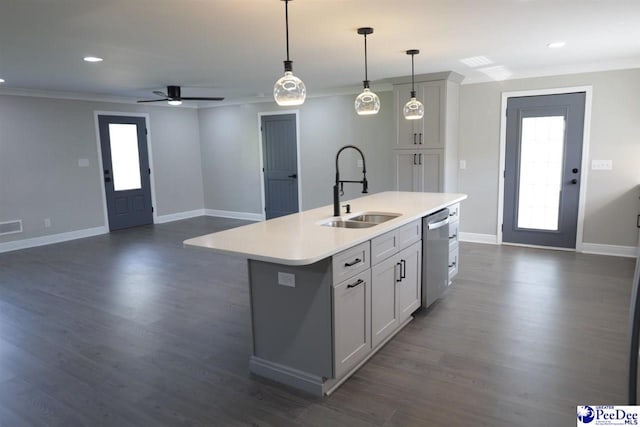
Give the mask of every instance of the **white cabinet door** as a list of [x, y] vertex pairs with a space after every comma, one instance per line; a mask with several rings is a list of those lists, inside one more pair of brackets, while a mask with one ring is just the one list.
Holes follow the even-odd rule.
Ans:
[[[423, 120], [405, 120], [403, 112], [403, 107], [410, 98], [411, 88], [411, 84], [394, 85], [394, 103], [396, 114], [396, 128], [397, 132], [396, 139], [396, 148], [418, 148], [423, 137]], [[421, 93], [416, 85], [417, 93], [417, 99], [422, 102]]]
[[425, 109], [425, 113], [421, 123], [422, 127], [419, 132], [418, 141], [420, 143], [420, 148], [444, 148], [444, 138], [445, 98], [446, 82], [442, 81], [428, 82], [420, 83], [417, 89], [418, 95], [423, 103]]
[[397, 256], [401, 265], [401, 281], [397, 283], [397, 298], [399, 306], [399, 322], [401, 323], [410, 317], [412, 313], [420, 307], [421, 303], [421, 272], [422, 250], [422, 246], [421, 241], [400, 252]]
[[371, 271], [372, 275], [371, 280], [372, 287], [371, 292], [372, 303], [371, 304], [371, 317], [372, 345], [374, 348], [387, 338], [399, 325], [398, 306], [396, 296], [396, 281], [399, 280], [399, 259], [396, 255], [372, 267]]
[[417, 165], [415, 166], [417, 170], [414, 174], [417, 183], [413, 185], [417, 188], [412, 191], [431, 192], [439, 192], [443, 191], [443, 182], [442, 182], [444, 163], [444, 155], [443, 150], [420, 150], [417, 154]]
[[370, 314], [371, 300], [371, 269], [366, 271], [334, 287], [333, 291], [334, 303], [334, 370], [335, 378], [339, 378], [365, 358], [371, 349], [371, 318]]
[[395, 157], [396, 187], [398, 191], [420, 191], [418, 187], [419, 183], [419, 174], [420, 172], [417, 167], [417, 162], [418, 156], [416, 151], [400, 150], [395, 150]]

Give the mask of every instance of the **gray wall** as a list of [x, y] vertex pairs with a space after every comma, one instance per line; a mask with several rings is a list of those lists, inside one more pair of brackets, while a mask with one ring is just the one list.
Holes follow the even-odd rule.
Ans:
[[460, 137], [459, 158], [467, 161], [467, 170], [459, 170], [459, 191], [470, 195], [464, 203], [460, 231], [496, 235], [497, 213], [501, 92], [593, 85], [593, 103], [589, 160], [594, 159], [613, 160], [613, 171], [588, 171], [584, 237], [584, 242], [614, 245], [635, 246], [637, 242], [636, 218], [638, 205], [638, 186], [640, 178], [640, 69], [602, 72], [463, 85], [460, 94]]
[[[23, 239], [96, 227], [104, 225], [101, 173], [99, 169], [94, 114], [95, 110], [115, 112], [146, 112], [150, 114], [150, 131], [156, 192], [155, 206], [157, 214], [162, 215], [203, 208], [203, 191], [197, 110], [191, 109], [154, 107], [4, 95], [0, 95], [0, 221], [23, 219], [24, 233], [0, 236], [0, 242]], [[90, 168], [78, 168], [78, 158], [89, 158]], [[51, 228], [44, 228], [44, 218], [51, 218]]]
[[[335, 178], [335, 154], [340, 147], [347, 144], [356, 145], [364, 151], [366, 157], [370, 192], [379, 192], [393, 189], [392, 139], [393, 135], [393, 100], [391, 92], [380, 92], [382, 110], [377, 116], [361, 117], [356, 114], [353, 106], [355, 95], [335, 96], [309, 99], [299, 108], [302, 198], [302, 206], [304, 210], [332, 203], [332, 184]], [[237, 106], [217, 107], [199, 110], [199, 115], [205, 197], [205, 208], [241, 212], [261, 213], [261, 203], [258, 113], [275, 112], [284, 110], [273, 103], [261, 103]], [[355, 151], [351, 150], [341, 157], [341, 176], [346, 179], [361, 179], [361, 170], [357, 168]], [[358, 197], [361, 187], [353, 184], [346, 184], [344, 199]]]

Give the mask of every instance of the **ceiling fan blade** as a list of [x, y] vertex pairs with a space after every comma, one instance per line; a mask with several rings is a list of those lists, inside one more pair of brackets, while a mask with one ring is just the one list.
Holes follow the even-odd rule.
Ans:
[[169, 96], [167, 95], [161, 91], [153, 91], [154, 94], [161, 97], [165, 97], [165, 98]]
[[221, 101], [225, 99], [224, 97], [183, 97], [181, 98], [184, 102], [184, 100], [199, 101]]
[[136, 101], [139, 103], [145, 103], [156, 102], [165, 101], [169, 101], [169, 98], [166, 98], [162, 99], [146, 100], [142, 100]]

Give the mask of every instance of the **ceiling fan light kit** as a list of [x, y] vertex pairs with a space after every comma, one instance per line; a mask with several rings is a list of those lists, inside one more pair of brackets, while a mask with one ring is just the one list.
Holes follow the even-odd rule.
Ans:
[[357, 115], [373, 115], [378, 113], [380, 109], [380, 100], [378, 96], [370, 90], [368, 77], [367, 60], [367, 35], [372, 34], [374, 30], [370, 27], [361, 27], [363, 28], [358, 28], [357, 33], [364, 36], [365, 69], [365, 79], [363, 82], [363, 92], [359, 94], [356, 98], [354, 105]]
[[416, 99], [416, 95], [414, 79], [414, 56], [419, 54], [419, 50], [415, 49], [410, 50], [406, 50], [406, 54], [411, 56], [412, 66], [412, 75], [411, 73], [412, 81], [411, 98], [405, 105], [403, 109], [403, 114], [405, 119], [410, 120], [415, 120], [423, 118], [424, 114], [424, 107], [422, 103]]
[[277, 80], [274, 86], [274, 99], [279, 106], [294, 106], [303, 104], [306, 97], [306, 88], [302, 80], [294, 75], [292, 71], [292, 67], [293, 61], [290, 60], [289, 53], [289, 37], [288, 14], [288, 2], [293, 0], [281, 0], [285, 2], [286, 46], [287, 58], [284, 62], [284, 76]]

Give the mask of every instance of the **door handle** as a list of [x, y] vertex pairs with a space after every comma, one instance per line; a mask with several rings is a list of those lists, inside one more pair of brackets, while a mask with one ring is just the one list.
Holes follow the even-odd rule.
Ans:
[[419, 156], [419, 163], [417, 164], [422, 165], [422, 153], [420, 153]]
[[400, 274], [401, 280], [405, 278], [406, 278], [406, 260], [403, 259], [399, 262], [401, 262], [401, 270]]
[[415, 132], [413, 135], [413, 144], [416, 145], [416, 139], [417, 135]]
[[419, 144], [421, 145], [423, 144], [422, 139], [422, 133], [419, 133]]
[[637, 228], [640, 228], [640, 213], [637, 217]]
[[396, 263], [396, 265], [399, 269], [400, 274], [399, 278], [396, 278], [396, 282], [401, 282], [402, 280], [402, 266], [400, 262]]
[[355, 282], [355, 283], [347, 285], [347, 288], [353, 288], [358, 286], [363, 283], [364, 283], [364, 280], [360, 279]]
[[432, 223], [428, 223], [427, 227], [429, 229], [427, 230], [432, 230], [437, 229], [446, 225], [449, 224], [449, 219], [448, 217], [443, 220], [438, 222]]
[[450, 268], [454, 267], [456, 264], [455, 260], [454, 262], [453, 262], [447, 266]]
[[574, 174], [578, 173], [579, 171], [579, 169], [577, 168], [573, 168], [572, 171]]
[[418, 164], [416, 162], [416, 158], [417, 154], [415, 152], [414, 154], [413, 163], [414, 165]]
[[108, 183], [112, 181], [110, 177], [105, 177], [104, 179], [105, 183]]
[[449, 239], [452, 240], [456, 238], [457, 236], [457, 234], [453, 234], [452, 236], [449, 236]]
[[106, 169], [104, 171], [104, 175], [108, 175], [110, 172], [110, 170]]
[[575, 185], [576, 184], [578, 183], [578, 180], [574, 178], [574, 179], [571, 180], [570, 183]]
[[296, 179], [297, 178], [297, 174], [291, 174], [293, 175], [288, 175], [288, 178], [291, 178]]

